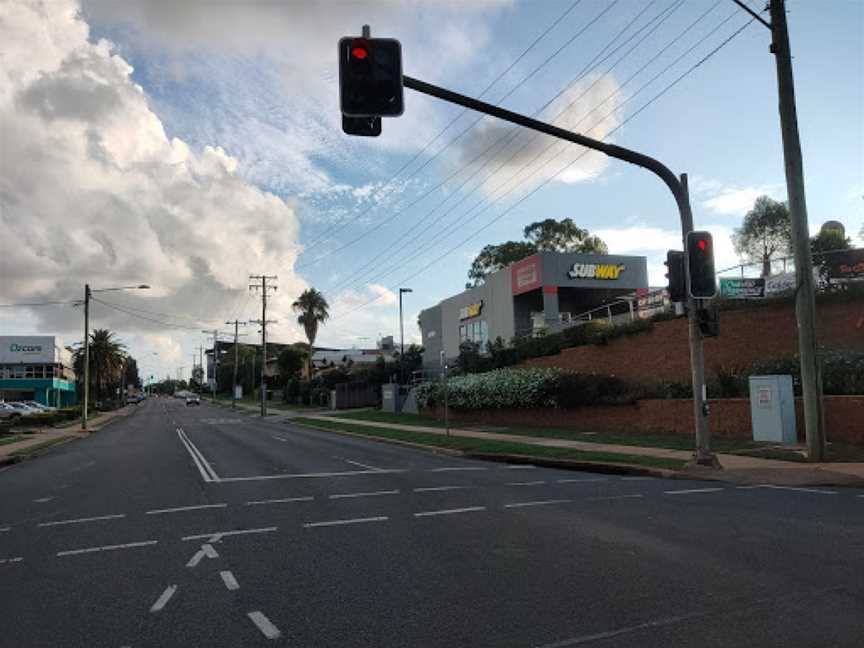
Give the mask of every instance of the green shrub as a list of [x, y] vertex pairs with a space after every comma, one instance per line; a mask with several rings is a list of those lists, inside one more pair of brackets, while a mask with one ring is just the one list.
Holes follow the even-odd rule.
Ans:
[[572, 408], [596, 405], [631, 404], [643, 395], [644, 389], [613, 376], [604, 375], [569, 373], [561, 373], [557, 378], [553, 391], [558, 407], [567, 408]]

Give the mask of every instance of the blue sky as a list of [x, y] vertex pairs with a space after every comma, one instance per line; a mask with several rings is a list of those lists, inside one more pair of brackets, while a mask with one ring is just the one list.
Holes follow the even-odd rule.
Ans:
[[[302, 251], [292, 267], [247, 269], [278, 273], [294, 291], [309, 284], [323, 291], [334, 306], [334, 320], [321, 330], [319, 344], [362, 345], [398, 329], [392, 290], [406, 284], [415, 290], [405, 301], [411, 338], [418, 311], [462, 289], [471, 259], [484, 244], [520, 238], [523, 226], [537, 219], [568, 217], [606, 239], [612, 252], [648, 255], [651, 283], [662, 283], [664, 253], [680, 236], [677, 212], [666, 188], [646, 171], [592, 153], [576, 161], [564, 179], [554, 179], [515, 208], [513, 204], [581, 152], [559, 144], [523, 172], [522, 166], [551, 142], [512, 132], [488, 118], [450, 144], [477, 116], [465, 113], [390, 184], [390, 179], [462, 110], [407, 90], [405, 116], [384, 121], [384, 134], [376, 140], [350, 138], [339, 131], [335, 49], [337, 35], [356, 33], [367, 18], [375, 34], [402, 39], [405, 73], [470, 95], [478, 95], [557, 19], [558, 23], [482, 97], [530, 115], [564, 89], [566, 95], [540, 114], [548, 119], [575, 98], [561, 124], [602, 137], [659, 158], [676, 173], [688, 172], [696, 225], [715, 231], [720, 266], [737, 263], [728, 237], [759, 193], [785, 198], [774, 64], [768, 31], [755, 22], [638, 115], [634, 113], [749, 20], [730, 0], [580, 1], [453, 3], [313, 4], [278, 7], [268, 3], [240, 3], [209, 12], [197, 1], [176, 6], [86, 1], [80, 19], [89, 24], [91, 43], [105, 37], [126, 63], [168, 138], [183, 140], [194, 152], [218, 146], [237, 163], [234, 172], [248, 184], [276, 195], [296, 214]], [[829, 218], [842, 221], [854, 239], [864, 223], [864, 4], [853, 0], [826, 2], [791, 0], [788, 4], [811, 230]], [[249, 212], [247, 228], [260, 227], [261, 244], [297, 245], [294, 228], [263, 228]], [[465, 167], [482, 149], [514, 136], [531, 151], [506, 161], [517, 145]], [[255, 303], [232, 285], [231, 313], [251, 318]], [[214, 318], [181, 301], [178, 316], [196, 322]], [[276, 308], [283, 322], [291, 321], [290, 294]], [[598, 54], [607, 57], [574, 85], [569, 85]], [[209, 256], [243, 256], [229, 245], [207, 251]], [[177, 330], [171, 334], [185, 353], [193, 338]], [[557, 150], [561, 155], [530, 178], [518, 183]], [[681, 55], [681, 59], [643, 89], [644, 85]], [[423, 227], [429, 228], [416, 243], [405, 245]], [[286, 325], [284, 337], [298, 334]]]

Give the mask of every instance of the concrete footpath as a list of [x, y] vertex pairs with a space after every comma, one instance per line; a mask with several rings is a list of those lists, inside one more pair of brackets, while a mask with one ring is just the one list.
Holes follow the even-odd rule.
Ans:
[[128, 405], [116, 410], [98, 413], [88, 420], [88, 432], [82, 432], [80, 428], [80, 420], [71, 421], [61, 426], [49, 427], [26, 428], [27, 434], [22, 434], [19, 441], [0, 445], [0, 467], [21, 461], [29, 456], [29, 450], [36, 451], [61, 443], [84, 438], [93, 432], [98, 431], [118, 418], [127, 416], [134, 411], [135, 406]]
[[[718, 454], [722, 470], [691, 465], [675, 474], [682, 477], [719, 480], [742, 484], [768, 483], [795, 486], [822, 485], [837, 485], [864, 486], [864, 463], [802, 463], [729, 454]], [[564, 439], [493, 433], [450, 427], [450, 435], [454, 436], [494, 441], [506, 441], [541, 447], [566, 448], [591, 452], [604, 452], [691, 461], [692, 451], [614, 444], [596, 443]], [[362, 426], [445, 435], [445, 430], [439, 427], [415, 425], [409, 425], [348, 419], [339, 416], [303, 413], [304, 418]]]

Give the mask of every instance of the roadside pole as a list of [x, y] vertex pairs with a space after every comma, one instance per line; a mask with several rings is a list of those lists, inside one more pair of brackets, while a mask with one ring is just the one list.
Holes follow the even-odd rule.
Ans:
[[784, 155], [788, 202], [797, 279], [796, 308], [805, 429], [809, 461], [818, 462], [824, 460], [825, 438], [821, 375], [817, 346], [815, 296], [803, 173], [803, 164], [798, 127], [791, 53], [784, 0], [770, 0], [770, 8], [772, 40], [771, 51], [775, 57], [777, 72], [779, 108]]
[[[232, 386], [232, 408], [236, 409], [236, 398], [238, 374], [239, 351], [238, 346], [238, 342], [239, 334], [238, 329], [241, 324], [245, 326], [247, 323], [235, 319], [233, 322], [234, 326], [234, 360]], [[226, 324], [232, 324], [232, 322], [226, 322]]]
[[85, 284], [84, 315], [84, 396], [82, 407], [81, 430], [87, 431], [88, 413], [89, 387], [90, 380], [89, 369], [89, 305], [91, 292], [89, 284]]

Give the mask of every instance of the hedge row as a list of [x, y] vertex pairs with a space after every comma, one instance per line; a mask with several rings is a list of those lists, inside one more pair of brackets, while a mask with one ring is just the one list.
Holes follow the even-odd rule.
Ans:
[[35, 414], [18, 418], [11, 422], [10, 426], [15, 427], [46, 426], [50, 426], [69, 421], [74, 419], [80, 416], [80, 408], [73, 407], [59, 409], [55, 411]]

